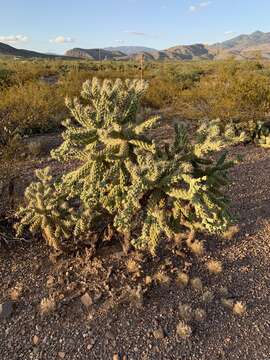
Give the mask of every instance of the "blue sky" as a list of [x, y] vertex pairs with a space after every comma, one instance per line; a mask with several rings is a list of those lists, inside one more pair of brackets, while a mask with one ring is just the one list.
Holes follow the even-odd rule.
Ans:
[[37, 51], [62, 53], [66, 50], [75, 47], [82, 47], [87, 48], [126, 45], [142, 45], [162, 49], [179, 44], [204, 43], [212, 43], [225, 40], [243, 33], [250, 33], [256, 30], [270, 31], [269, 17], [270, 9], [270, 0], [145, 0], [0, 0], [0, 42], [6, 42], [15, 47], [32, 49]]

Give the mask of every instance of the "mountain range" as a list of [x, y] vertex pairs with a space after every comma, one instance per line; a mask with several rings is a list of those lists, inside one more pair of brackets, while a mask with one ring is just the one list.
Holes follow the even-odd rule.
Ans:
[[156, 49], [142, 46], [119, 46], [117, 47], [109, 47], [105, 48], [105, 50], [114, 51], [119, 51], [123, 53], [128, 56], [143, 52], [149, 52], [156, 51]]
[[46, 53], [42, 53], [34, 51], [22, 49], [18, 49], [9, 45], [0, 42], [0, 56], [9, 56], [21, 58], [42, 58], [46, 59], [51, 58], [67, 58], [66, 56]]
[[80, 58], [94, 60], [140, 60], [143, 54], [145, 60], [153, 61], [176, 60], [197, 60], [204, 59], [208, 60], [225, 59], [229, 57], [233, 57], [237, 59], [251, 59], [257, 57], [259, 53], [263, 58], [270, 59], [270, 32], [266, 33], [261, 31], [257, 31], [249, 35], [240, 35], [229, 40], [211, 45], [202, 44], [184, 45], [180, 45], [162, 50], [138, 46], [128, 46], [110, 47], [102, 49], [97, 48], [93, 49], [74, 48], [66, 52], [64, 56], [40, 53], [33, 51], [21, 49], [17, 49], [9, 45], [0, 43], [0, 56], [9, 56], [27, 58]]

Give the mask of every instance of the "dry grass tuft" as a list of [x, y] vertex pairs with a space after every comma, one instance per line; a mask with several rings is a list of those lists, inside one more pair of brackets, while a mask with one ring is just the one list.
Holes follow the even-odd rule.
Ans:
[[203, 285], [201, 279], [198, 277], [194, 277], [196, 278], [191, 279], [191, 285], [195, 290], [202, 291], [203, 289]]
[[126, 263], [126, 266], [129, 273], [135, 274], [139, 274], [140, 272], [140, 266], [138, 262], [136, 260], [132, 259], [128, 259]]
[[202, 301], [205, 303], [209, 303], [213, 301], [214, 297], [214, 295], [212, 291], [208, 290], [207, 290], [203, 292], [202, 297]]
[[155, 280], [162, 284], [169, 284], [171, 280], [169, 276], [165, 273], [162, 271], [158, 271], [154, 276]]
[[22, 295], [23, 288], [22, 284], [16, 284], [16, 286], [10, 289], [9, 294], [10, 299], [13, 301], [17, 301]]
[[228, 240], [232, 240], [235, 236], [240, 230], [239, 226], [233, 225], [235, 226], [231, 226], [222, 234], [224, 239]]
[[39, 308], [41, 315], [47, 315], [53, 312], [56, 308], [56, 304], [55, 299], [51, 296], [47, 298], [43, 298], [40, 303]]
[[204, 321], [206, 318], [206, 312], [205, 310], [201, 308], [197, 308], [194, 313], [194, 317], [196, 321]]
[[242, 316], [246, 313], [246, 305], [244, 303], [240, 302], [236, 302], [233, 306], [233, 312], [235, 315]]
[[187, 321], [187, 322], [191, 320], [192, 318], [192, 310], [191, 306], [190, 306], [187, 304], [180, 304], [179, 307], [179, 312], [181, 319]]
[[212, 260], [211, 260], [207, 263], [207, 267], [210, 273], [217, 274], [221, 273], [222, 271], [222, 265], [220, 261]]
[[179, 273], [178, 271], [176, 282], [177, 280], [177, 283], [185, 287], [186, 286], [188, 285], [189, 280], [189, 276], [184, 272], [180, 271]]
[[145, 277], [145, 284], [147, 285], [151, 285], [153, 281], [152, 277], [148, 275]]
[[204, 253], [204, 245], [202, 241], [196, 240], [193, 242], [188, 244], [188, 246], [193, 253], [197, 256], [202, 256]]
[[183, 339], [187, 339], [191, 336], [192, 332], [192, 330], [190, 326], [184, 322], [182, 321], [180, 321], [177, 326], [176, 331], [177, 335], [181, 338]]

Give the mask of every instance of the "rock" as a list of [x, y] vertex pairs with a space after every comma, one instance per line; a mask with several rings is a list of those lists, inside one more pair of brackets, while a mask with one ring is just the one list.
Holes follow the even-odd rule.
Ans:
[[64, 359], [65, 357], [65, 353], [63, 352], [58, 352], [58, 354], [59, 358]]
[[34, 345], [37, 345], [39, 342], [39, 337], [36, 335], [35, 334], [32, 340]]
[[2, 320], [10, 318], [14, 310], [14, 303], [11, 301], [7, 301], [1, 304], [0, 305], [0, 320]]
[[159, 327], [159, 328], [153, 331], [153, 335], [155, 339], [164, 339], [165, 337], [165, 333], [162, 327]]
[[89, 294], [87, 292], [82, 296], [80, 297], [82, 298], [80, 298], [83, 305], [87, 308], [93, 305], [93, 301]]

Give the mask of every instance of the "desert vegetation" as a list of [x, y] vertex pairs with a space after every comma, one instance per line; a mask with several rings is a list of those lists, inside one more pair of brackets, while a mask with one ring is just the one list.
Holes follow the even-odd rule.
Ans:
[[[245, 151], [250, 157], [253, 150], [267, 162], [267, 149], [270, 145], [269, 111], [270, 107], [270, 65], [264, 60], [238, 61], [146, 62], [143, 69], [134, 61], [108, 61], [104, 62], [51, 60], [5, 61], [0, 62], [0, 151], [1, 163], [0, 194], [2, 203], [0, 209], [0, 249], [3, 262], [12, 262], [15, 269], [23, 260], [31, 270], [36, 266], [34, 282], [43, 279], [34, 306], [35, 315], [41, 324], [47, 324], [57, 316], [77, 316], [75, 304], [80, 303], [86, 323], [104, 322], [107, 316], [131, 310], [142, 316], [148, 305], [154, 318], [152, 304], [171, 292], [178, 295], [168, 301], [175, 312], [168, 331], [157, 320], [150, 336], [156, 341], [163, 341], [173, 332], [174, 341], [189, 345], [200, 336], [213, 313], [224, 312], [233, 319], [235, 327], [251, 313], [244, 290], [233, 294], [224, 274], [229, 266], [223, 263], [222, 244], [233, 243], [240, 232], [244, 232], [244, 239], [249, 237], [250, 226], [246, 218], [248, 231], [241, 224], [234, 208], [238, 194], [231, 187], [244, 185], [237, 178], [239, 169], [251, 164], [245, 162]], [[8, 321], [23, 299], [30, 291], [16, 278], [3, 285], [0, 317]], [[38, 349], [41, 335], [33, 334], [32, 345]], [[96, 340], [87, 344], [88, 352], [94, 347]], [[111, 359], [117, 347], [113, 345], [109, 353]], [[58, 358], [64, 358], [66, 353], [59, 349]], [[23, 252], [22, 259], [16, 256], [15, 266], [14, 255]], [[154, 359], [156, 355], [147, 353], [149, 359]], [[34, 263], [38, 257], [40, 265]]]
[[[267, 62], [251, 61], [242, 62], [233, 60], [218, 62], [162, 63], [146, 63], [144, 70], [144, 76], [150, 85], [142, 100], [143, 107], [159, 110], [166, 110], [172, 117], [176, 113], [181, 118], [196, 121], [201, 118], [210, 120], [218, 118], [226, 123], [232, 121], [236, 127], [241, 127], [251, 134], [251, 138], [256, 138], [254, 132], [257, 127], [257, 123], [264, 124], [269, 112], [269, 66]], [[102, 63], [82, 61], [72, 62], [57, 60], [15, 61], [7, 63], [3, 59], [0, 63], [0, 90], [1, 94], [0, 109], [0, 144], [6, 146], [17, 135], [23, 136], [54, 131], [62, 128], [61, 124], [68, 114], [64, 100], [67, 97], [79, 96], [83, 82], [94, 77], [115, 79], [119, 78], [123, 79], [140, 77], [140, 66], [133, 62], [106, 62]], [[266, 141], [264, 136], [262, 142]]]

